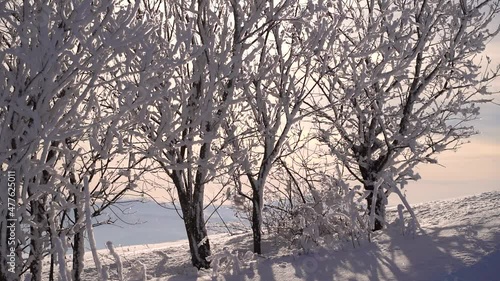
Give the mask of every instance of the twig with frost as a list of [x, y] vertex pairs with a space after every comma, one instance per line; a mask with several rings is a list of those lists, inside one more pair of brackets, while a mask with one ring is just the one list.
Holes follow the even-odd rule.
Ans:
[[118, 273], [118, 277], [119, 281], [123, 281], [123, 273], [122, 269], [123, 267], [121, 259], [114, 249], [113, 243], [110, 241], [109, 240], [106, 244], [112, 256], [114, 257], [117, 268]]
[[102, 268], [101, 273], [102, 277], [102, 281], [107, 281], [109, 279], [108, 268], [105, 264]]
[[67, 276], [67, 270], [65, 260], [65, 252], [62, 240], [58, 237], [55, 237], [54, 239], [57, 255], [59, 267], [60, 281], [66, 281], [70, 280]]
[[85, 203], [86, 226], [90, 246], [94, 262], [96, 266], [96, 270], [100, 273], [98, 280], [108, 280], [105, 277], [97, 252], [96, 244], [93, 231], [91, 218], [90, 201], [90, 195], [88, 178], [84, 176], [84, 181]]
[[55, 252], [57, 257], [57, 261], [59, 266], [59, 281], [65, 281], [72, 280], [68, 277], [68, 273], [67, 266], [65, 260], [65, 256], [67, 250], [67, 246], [65, 242], [65, 236], [62, 232], [58, 238], [57, 233], [55, 226], [55, 213], [52, 208], [49, 212], [49, 225], [51, 232], [51, 239], [54, 246]]

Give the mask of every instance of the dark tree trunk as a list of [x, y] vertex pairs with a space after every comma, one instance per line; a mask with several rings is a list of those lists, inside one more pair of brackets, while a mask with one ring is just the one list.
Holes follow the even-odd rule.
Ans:
[[[55, 269], [55, 264], [56, 254], [54, 253], [49, 256], [51, 257], [50, 259], [49, 276], [49, 281], [55, 281], [54, 273]], [[52, 248], [55, 246], [51, 245]]]
[[[44, 248], [42, 235], [44, 230], [49, 231], [48, 227], [48, 223], [45, 218], [46, 212], [45, 205], [47, 201], [47, 194], [43, 194], [40, 199], [31, 201], [31, 206], [33, 218], [35, 222], [35, 226], [30, 226], [31, 241], [30, 244], [30, 257], [34, 257], [29, 267], [31, 275], [32, 281], [42, 281], [43, 257], [43, 252]], [[45, 161], [46, 164], [51, 162], [58, 154], [54, 148], [59, 145], [59, 141], [52, 141], [50, 150]], [[41, 186], [48, 184], [51, 178], [51, 174], [47, 170], [43, 170], [42, 173], [40, 183]], [[28, 191], [29, 197], [34, 194], [29, 186]], [[36, 184], [36, 176], [32, 181]]]
[[[83, 272], [84, 267], [83, 260], [84, 250], [85, 252], [84, 245], [84, 228], [80, 228], [74, 235], [73, 248], [73, 259], [72, 263], [73, 263], [72, 273], [73, 281], [81, 281], [81, 275]], [[75, 221], [77, 221], [84, 215], [82, 210], [78, 207], [74, 209]], [[80, 204], [76, 202], [74, 203]], [[76, 197], [75, 200], [76, 201]]]
[[184, 222], [189, 243], [190, 251], [192, 259], [192, 265], [199, 269], [202, 268], [210, 268], [210, 262], [206, 259], [211, 255], [210, 246], [204, 221], [203, 210], [203, 205], [199, 206], [199, 204], [195, 205], [186, 207], [182, 206], [184, 218]]
[[35, 226], [30, 226], [31, 241], [30, 244], [30, 257], [34, 257], [29, 265], [32, 281], [42, 281], [42, 271], [43, 249], [42, 234], [44, 223], [44, 213], [45, 213], [43, 201], [34, 200], [31, 202], [32, 214], [34, 218]]
[[372, 213], [372, 209], [373, 203], [376, 203], [375, 204], [375, 219], [374, 224], [372, 227], [372, 231], [377, 231], [383, 229], [384, 225], [385, 217], [385, 206], [383, 196], [381, 193], [384, 192], [379, 190], [376, 197], [375, 202], [374, 202], [373, 201], [373, 189], [371, 189], [369, 194], [367, 198], [366, 197], [367, 203], [367, 207], [368, 213], [371, 217]]
[[182, 173], [175, 171], [169, 174], [177, 189], [183, 217], [183, 219], [188, 239], [193, 266], [199, 268], [210, 268], [210, 263], [207, 259], [211, 254], [204, 218], [204, 187], [202, 183], [202, 176], [198, 174], [195, 180], [196, 184], [193, 192], [183, 181]]
[[[375, 183], [380, 179], [376, 176], [382, 169], [385, 163], [387, 157], [381, 156], [378, 160], [374, 161], [369, 161], [368, 165], [359, 165], [360, 170], [362, 177], [364, 181], [364, 189], [369, 192], [368, 196], [366, 197], [368, 214], [371, 216], [373, 211], [375, 212], [375, 219], [372, 226], [370, 225], [372, 231], [377, 231], [383, 229], [385, 220], [385, 195], [383, 187], [381, 186], [375, 190]], [[367, 154], [368, 147], [360, 150], [360, 157], [369, 157], [370, 154]], [[376, 198], [374, 198], [374, 192], [376, 192]], [[373, 206], [374, 210], [372, 211]]]
[[[85, 226], [78, 228], [73, 237], [73, 259], [72, 261], [73, 265], [71, 274], [74, 281], [80, 281], [84, 268], [83, 257], [85, 252], [84, 243], [84, 234]], [[76, 207], [74, 211], [75, 222], [79, 221], [80, 219], [85, 217], [85, 214], [82, 202], [84, 202], [81, 197], [81, 196], [78, 192], [73, 195], [74, 197], [74, 203]], [[74, 174], [70, 172], [70, 180], [71, 184], [76, 185], [76, 180]], [[82, 192], [84, 190], [78, 190]]]
[[252, 201], [252, 225], [253, 239], [253, 243], [254, 247], [253, 252], [258, 254], [262, 254], [261, 243], [261, 222], [262, 220], [260, 196], [259, 197], [259, 192], [253, 192]]

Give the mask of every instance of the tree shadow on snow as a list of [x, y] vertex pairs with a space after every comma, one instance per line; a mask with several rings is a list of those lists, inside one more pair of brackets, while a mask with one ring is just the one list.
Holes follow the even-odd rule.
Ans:
[[[428, 228], [422, 233], [415, 236], [404, 236], [394, 228], [390, 228], [374, 238], [372, 243], [366, 242], [359, 247], [334, 252], [325, 250], [312, 254], [297, 256], [280, 256], [269, 253], [270, 259], [261, 259], [255, 271], [249, 269], [243, 271], [240, 275], [232, 276], [225, 275], [223, 280], [232, 281], [254, 280], [252, 273], [259, 276], [258, 280], [275, 281], [288, 280], [283, 278], [283, 272], [287, 275], [293, 272], [293, 279], [312, 281], [343, 280], [353, 281], [370, 280], [403, 280], [428, 281], [475, 280], [459, 277], [464, 274], [475, 275], [471, 272], [482, 266], [480, 270], [495, 270], [493, 266], [494, 262], [487, 262], [491, 259], [498, 261], [500, 256], [497, 251], [491, 258], [482, 258], [486, 253], [494, 251], [500, 238], [500, 231], [482, 226], [473, 226], [465, 224], [444, 227]], [[249, 246], [247, 241], [241, 240], [240, 249], [244, 249]], [[490, 233], [491, 236], [486, 240], [477, 233]], [[471, 265], [479, 260], [478, 265]]]
[[488, 280], [500, 280], [499, 272], [500, 258], [500, 249], [484, 257], [477, 263], [467, 267], [462, 268], [452, 273], [440, 278], [440, 280], [447, 281], [465, 281]]
[[[420, 280], [424, 281], [434, 280], [438, 281], [455, 280], [445, 278], [452, 272], [470, 265], [463, 261], [476, 261], [481, 259], [486, 252], [491, 252], [495, 247], [494, 243], [485, 241], [476, 235], [481, 232], [481, 228], [465, 225], [454, 226], [431, 229], [416, 236], [403, 236], [399, 233], [390, 229], [373, 242], [354, 249], [330, 253], [307, 255], [294, 264], [296, 277], [308, 281], [341, 280]], [[493, 231], [494, 237], [488, 241], [500, 241], [500, 232]], [[483, 265], [491, 268], [493, 263], [486, 261]], [[452, 276], [458, 276], [462, 273], [458, 271], [457, 275]]]

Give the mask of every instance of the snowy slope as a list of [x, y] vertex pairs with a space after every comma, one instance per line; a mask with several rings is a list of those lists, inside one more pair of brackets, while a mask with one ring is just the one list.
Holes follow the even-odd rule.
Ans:
[[[222, 253], [224, 248], [233, 253], [239, 251], [241, 271], [235, 271], [233, 266], [221, 267], [216, 274], [211, 270], [197, 273], [190, 265], [186, 240], [161, 244], [117, 248], [126, 269], [129, 273], [140, 263], [146, 266], [149, 280], [187, 281], [202, 280], [240, 281], [247, 280], [278, 281], [284, 280], [289, 281], [297, 280], [312, 281], [341, 280], [447, 280], [451, 281], [480, 280], [494, 281], [500, 279], [500, 192], [490, 192], [468, 197], [427, 203], [414, 206], [423, 230], [415, 235], [402, 235], [400, 229], [395, 225], [372, 237], [372, 242], [362, 241], [360, 245], [345, 244], [342, 248], [317, 251], [317, 253], [298, 255], [294, 249], [287, 247], [290, 242], [268, 237], [264, 245], [265, 253], [260, 257], [242, 257], [251, 247], [251, 235], [245, 233], [232, 236], [221, 234], [210, 236], [214, 254]], [[116, 277], [113, 261], [108, 251], [100, 250], [102, 262], [110, 266], [111, 281]], [[96, 280], [91, 256], [86, 256], [85, 280]], [[396, 212], [392, 209], [391, 216], [395, 217]]]

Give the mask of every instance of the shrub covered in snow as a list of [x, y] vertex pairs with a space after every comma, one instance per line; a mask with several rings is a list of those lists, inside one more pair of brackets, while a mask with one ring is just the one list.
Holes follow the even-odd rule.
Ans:
[[327, 180], [325, 189], [311, 191], [312, 195], [311, 201], [297, 206], [297, 210], [293, 214], [289, 236], [305, 251], [313, 250], [317, 246], [330, 246], [338, 242], [352, 241], [353, 243], [366, 235], [367, 229], [364, 216], [364, 209], [360, 201], [362, 197], [359, 192], [359, 187], [351, 188], [345, 183], [338, 184]]
[[368, 225], [365, 213], [366, 206], [363, 204], [364, 194], [360, 191], [361, 187], [357, 186], [353, 188], [343, 181], [324, 175], [321, 185], [316, 188], [310, 189], [305, 197], [306, 202], [298, 202], [288, 203], [284, 200], [277, 201], [266, 208], [264, 214], [264, 223], [269, 233], [277, 235], [291, 241], [305, 252], [309, 252], [320, 246], [334, 246], [340, 243], [349, 241], [353, 243], [367, 236], [368, 230]]

